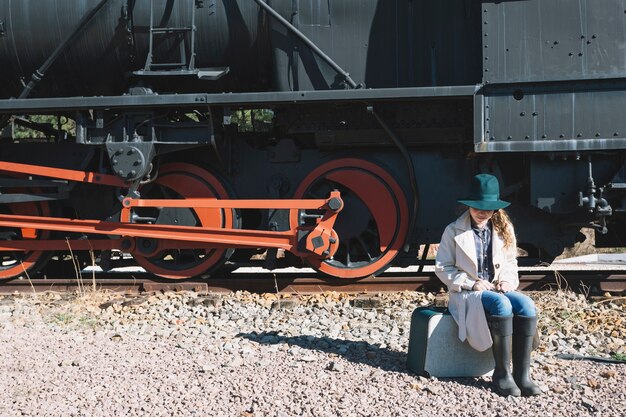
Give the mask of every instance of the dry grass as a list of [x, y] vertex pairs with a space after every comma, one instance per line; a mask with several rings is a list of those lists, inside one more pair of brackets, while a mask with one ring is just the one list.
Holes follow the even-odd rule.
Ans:
[[[542, 337], [549, 340], [590, 336], [599, 340], [626, 339], [626, 309], [621, 301], [626, 297], [617, 297], [607, 298], [598, 302], [588, 301], [588, 294], [572, 292], [567, 282], [559, 272], [555, 271], [556, 288], [546, 291], [534, 292], [530, 294], [537, 305], [539, 310], [539, 326]], [[615, 349], [620, 347], [616, 344]], [[544, 344], [543, 349], [547, 348]]]
[[[114, 298], [119, 298], [119, 294], [102, 289], [97, 286], [95, 272], [92, 273], [91, 282], [83, 276], [79, 259], [74, 253], [67, 240], [68, 249], [72, 260], [78, 290], [72, 293], [47, 292], [39, 295], [33, 286], [33, 297], [35, 297], [39, 312], [48, 321], [60, 325], [72, 327], [95, 328], [98, 324], [101, 311], [100, 306]], [[94, 252], [90, 249], [89, 253], [92, 266], [96, 265]], [[26, 275], [30, 283], [30, 278], [25, 270]]]

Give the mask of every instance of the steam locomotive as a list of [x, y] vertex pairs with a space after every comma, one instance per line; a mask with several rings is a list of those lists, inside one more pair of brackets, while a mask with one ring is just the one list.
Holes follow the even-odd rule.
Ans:
[[64, 259], [98, 262], [105, 269], [129, 259], [156, 275], [172, 279], [208, 276], [229, 267], [261, 263], [267, 268], [308, 265], [332, 278], [359, 278], [380, 273], [391, 265], [409, 266], [425, 261], [424, 245], [437, 242], [446, 224], [455, 218], [456, 200], [465, 194], [470, 176], [483, 171], [497, 176], [517, 230], [518, 244], [533, 262], [550, 261], [581, 238], [581, 227], [596, 230], [596, 246], [625, 246], [626, 224], [626, 10], [623, 0], [586, 1], [396, 0], [96, 0], [0, 1], [0, 279], [11, 279], [65, 263]]

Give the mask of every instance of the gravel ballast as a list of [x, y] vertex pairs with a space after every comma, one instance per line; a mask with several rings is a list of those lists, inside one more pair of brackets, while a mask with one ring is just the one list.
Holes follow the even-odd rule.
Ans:
[[[405, 366], [411, 313], [415, 307], [432, 304], [435, 295], [410, 292], [361, 297], [336, 293], [282, 298], [272, 294], [256, 295], [243, 292], [225, 296], [201, 296], [194, 293], [168, 293], [129, 298], [97, 291], [70, 297], [55, 294], [2, 298], [0, 306], [0, 416], [412, 416], [536, 416], [582, 415], [623, 416], [626, 409], [626, 364], [594, 361], [589, 358], [625, 357], [626, 315], [622, 297], [588, 303], [583, 296], [564, 292], [532, 293], [540, 309], [541, 346], [533, 354], [532, 376], [545, 392], [542, 396], [529, 398], [499, 397], [489, 389], [489, 378], [428, 379], [408, 372]], [[563, 354], [586, 359], [568, 360], [557, 357]]]

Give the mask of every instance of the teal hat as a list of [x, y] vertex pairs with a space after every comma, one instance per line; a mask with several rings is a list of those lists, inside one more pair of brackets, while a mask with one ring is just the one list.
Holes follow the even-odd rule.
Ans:
[[510, 205], [510, 203], [505, 201], [500, 200], [499, 191], [499, 183], [496, 177], [488, 174], [478, 174], [472, 178], [470, 185], [470, 192], [467, 198], [458, 200], [458, 202], [470, 207], [481, 210], [496, 210], [504, 208]]

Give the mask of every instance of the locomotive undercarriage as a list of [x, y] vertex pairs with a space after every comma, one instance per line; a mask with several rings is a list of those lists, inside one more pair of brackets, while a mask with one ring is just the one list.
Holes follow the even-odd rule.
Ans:
[[[339, 192], [334, 190], [324, 199], [270, 201], [266, 200], [229, 200], [225, 188], [205, 171], [196, 166], [183, 163], [163, 164], [151, 190], [146, 190], [145, 195], [162, 194], [162, 198], [138, 198], [141, 189], [133, 194], [124, 182], [117, 177], [105, 174], [4, 162], [1, 170], [19, 176], [30, 174], [65, 181], [75, 181], [94, 186], [113, 187], [125, 194], [117, 212], [105, 220], [85, 220], [52, 216], [54, 197], [46, 201], [33, 185], [51, 188], [53, 182], [22, 180], [3, 183], [4, 195], [9, 202], [3, 206], [7, 213], [0, 214], [0, 221], [5, 239], [0, 249], [5, 254], [1, 274], [4, 279], [38, 268], [51, 251], [104, 251], [117, 250], [132, 254], [137, 262], [149, 271], [167, 278], [186, 278], [204, 273], [225, 261], [232, 247], [248, 248], [267, 247], [289, 251], [305, 259], [317, 257], [331, 259], [338, 249], [337, 236], [333, 229], [337, 214], [344, 206]], [[242, 230], [237, 209], [280, 209], [294, 211], [295, 226], [286, 231]], [[306, 225], [299, 222], [298, 218], [308, 218], [316, 220]], [[93, 239], [94, 235], [103, 235], [109, 239]], [[55, 236], [52, 232], [63, 232], [64, 237]]]
[[[211, 275], [228, 261], [229, 268], [257, 262], [268, 268], [309, 265], [330, 277], [355, 278], [377, 274], [391, 265], [418, 265], [419, 246], [437, 242], [444, 226], [454, 217], [455, 198], [465, 193], [466, 181], [474, 171], [491, 172], [503, 183], [503, 198], [513, 202], [511, 213], [517, 226], [519, 246], [529, 252], [529, 262], [550, 261], [578, 239], [580, 227], [602, 228], [597, 220], [620, 218], [624, 208], [619, 156], [609, 153], [474, 154], [473, 100], [466, 87], [438, 96], [433, 89], [413, 89], [411, 100], [405, 91], [395, 91], [393, 100], [382, 97], [364, 102], [343, 94], [341, 100], [333, 99], [334, 92], [287, 94], [288, 98], [247, 94], [220, 105], [205, 105], [213, 96], [174, 97], [185, 104], [174, 107], [158, 105], [150, 94], [129, 98], [144, 104], [132, 108], [101, 103], [95, 109], [84, 107], [91, 99], [33, 101], [38, 106], [64, 110], [62, 116], [76, 121], [75, 130], [29, 124], [23, 116], [18, 124], [39, 128], [41, 138], [20, 138], [9, 132], [0, 147], [2, 179], [0, 225], [2, 232], [0, 279], [38, 272], [52, 257], [56, 266], [68, 251], [85, 263], [98, 263], [105, 269], [129, 261], [119, 253], [132, 254], [134, 262], [150, 272], [172, 279]], [[247, 125], [235, 114], [252, 116], [261, 106], [271, 114], [270, 123], [250, 120]], [[409, 154], [416, 187], [412, 186], [401, 147]], [[594, 187], [588, 186], [588, 155], [592, 155]], [[551, 185], [541, 178], [557, 174], [562, 184]], [[618, 216], [608, 217], [607, 208], [613, 208]]]

